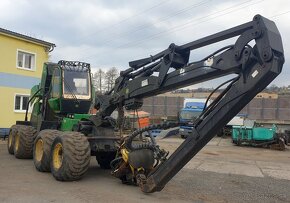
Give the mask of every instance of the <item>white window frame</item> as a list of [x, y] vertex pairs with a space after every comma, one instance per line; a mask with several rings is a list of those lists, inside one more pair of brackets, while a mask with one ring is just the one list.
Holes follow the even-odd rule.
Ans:
[[[25, 113], [26, 111], [26, 109], [23, 110], [23, 109], [16, 110], [15, 108], [16, 96], [20, 96], [21, 97], [20, 104], [20, 108], [22, 108], [23, 102], [23, 97], [28, 97], [29, 99], [30, 95], [29, 94], [17, 93], [15, 93], [14, 98], [13, 108], [14, 112], [19, 113]], [[30, 103], [28, 110], [28, 113], [31, 113], [32, 111], [32, 107]]]
[[[17, 49], [16, 54], [16, 67], [19, 69], [31, 71], [36, 71], [36, 61], [37, 57], [36, 53], [20, 49]], [[25, 53], [29, 54], [34, 55], [34, 63], [30, 64], [32, 65], [31, 70], [30, 68], [26, 68], [24, 67], [25, 61]], [[23, 58], [23, 67], [19, 66], [18, 61], [18, 54], [19, 52], [23, 52], [24, 53]]]

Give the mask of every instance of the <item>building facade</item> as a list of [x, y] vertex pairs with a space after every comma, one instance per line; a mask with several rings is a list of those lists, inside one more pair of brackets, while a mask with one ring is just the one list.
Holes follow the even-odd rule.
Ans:
[[49, 52], [51, 52], [55, 46], [54, 44], [4, 29], [0, 28], [0, 52], [1, 56], [0, 65], [0, 135], [6, 134], [11, 125], [15, 124], [16, 120], [23, 120], [25, 115], [26, 108], [29, 98], [31, 87], [39, 83], [41, 76], [43, 63], [48, 61], [49, 56]]

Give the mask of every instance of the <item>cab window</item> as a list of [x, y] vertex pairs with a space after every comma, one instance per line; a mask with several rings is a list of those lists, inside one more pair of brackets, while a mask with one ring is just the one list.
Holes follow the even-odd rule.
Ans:
[[53, 75], [52, 86], [52, 97], [55, 98], [59, 98], [60, 96], [61, 84], [60, 79], [61, 77], [59, 68], [55, 68]]

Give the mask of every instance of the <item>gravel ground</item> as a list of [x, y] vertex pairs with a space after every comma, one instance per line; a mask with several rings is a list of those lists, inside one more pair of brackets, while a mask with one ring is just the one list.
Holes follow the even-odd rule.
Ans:
[[[290, 180], [283, 179], [284, 175], [280, 175], [282, 179], [274, 178], [267, 175], [260, 177], [254, 177], [232, 174], [227, 172], [223, 173], [218, 169], [219, 173], [213, 172], [216, 168], [208, 168], [212, 171], [199, 170], [200, 165], [209, 161], [218, 163], [221, 161], [227, 164], [229, 163], [225, 161], [233, 161], [246, 166], [250, 163], [262, 160], [264, 164], [268, 162], [271, 167], [275, 164], [282, 164], [285, 169], [285, 162], [290, 160], [289, 151], [281, 152], [262, 149], [233, 147], [227, 144], [221, 147], [220, 142], [213, 142], [202, 150], [197, 157], [190, 161], [189, 166], [195, 167], [186, 167], [179, 172], [165, 187], [161, 192], [150, 194], [143, 194], [138, 187], [132, 186], [122, 185], [119, 180], [111, 176], [109, 170], [101, 170], [92, 156], [91, 165], [87, 174], [82, 180], [75, 182], [58, 182], [48, 173], [40, 173], [35, 170], [32, 160], [19, 160], [8, 154], [5, 143], [0, 144], [0, 202], [109, 202], [202, 202], [290, 202]], [[162, 145], [167, 147], [171, 150], [181, 143], [181, 140], [176, 138], [163, 141]], [[246, 153], [246, 157], [241, 155]]]
[[230, 175], [211, 172], [206, 172], [195, 170], [194, 171], [185, 169], [174, 178], [170, 184], [171, 187], [165, 189], [166, 192], [170, 192], [170, 190], [179, 196], [180, 199], [189, 200], [193, 202], [290, 202], [290, 181], [286, 180], [280, 180], [268, 177], [262, 178], [242, 176], [240, 175]]

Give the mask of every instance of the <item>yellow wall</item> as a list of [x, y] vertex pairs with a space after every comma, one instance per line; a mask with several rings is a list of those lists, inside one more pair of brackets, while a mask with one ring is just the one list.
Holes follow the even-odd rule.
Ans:
[[23, 94], [30, 94], [30, 90], [29, 89], [11, 88], [4, 87], [0, 87], [0, 95], [6, 95], [4, 96], [5, 97], [1, 96], [0, 103], [0, 128], [10, 128], [11, 125], [15, 124], [16, 120], [24, 120], [25, 114], [24, 112], [14, 112], [14, 98], [16, 93]]
[[[41, 78], [43, 63], [48, 61], [48, 53], [43, 45], [37, 44], [20, 39], [5, 35], [2, 33], [0, 33], [0, 52], [1, 56], [0, 65], [0, 73], [16, 75], [20, 77], [25, 76], [30, 76], [25, 79], [32, 77], [30, 81], [32, 82], [33, 78], [37, 78], [37, 80]], [[15, 94], [30, 94], [30, 89], [24, 88], [16, 88], [8, 85], [4, 86], [0, 86], [0, 128], [9, 128], [18, 120], [24, 120], [25, 112], [14, 112], [14, 102]], [[35, 71], [25, 70], [17, 68], [17, 50], [27, 51], [36, 54], [36, 64]], [[21, 87], [22, 83], [18, 81], [21, 85], [16, 87]], [[12, 84], [18, 83], [17, 82], [13, 83], [11, 80]]]
[[[40, 78], [41, 76], [43, 64], [44, 62], [48, 61], [48, 54], [43, 46], [24, 41], [11, 37], [4, 35], [3, 36], [0, 32], [0, 45], [1, 43], [0, 50], [1, 55], [0, 68], [0, 72], [23, 75], [27, 76], [36, 77]], [[34, 53], [36, 54], [36, 67], [35, 71], [25, 70], [17, 68], [17, 49]]]

